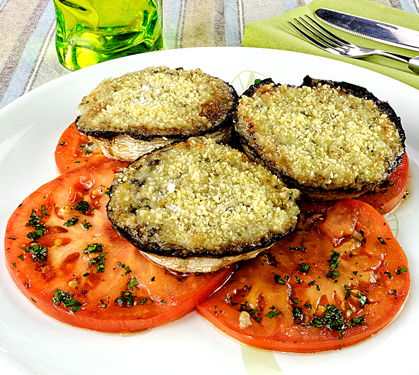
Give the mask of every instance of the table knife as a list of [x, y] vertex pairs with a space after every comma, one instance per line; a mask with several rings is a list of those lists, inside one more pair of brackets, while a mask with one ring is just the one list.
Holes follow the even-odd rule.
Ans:
[[316, 17], [328, 25], [352, 34], [373, 40], [395, 46], [416, 51], [419, 51], [419, 31], [414, 30], [371, 19], [361, 17], [349, 14], [324, 8], [320, 8], [315, 11]]

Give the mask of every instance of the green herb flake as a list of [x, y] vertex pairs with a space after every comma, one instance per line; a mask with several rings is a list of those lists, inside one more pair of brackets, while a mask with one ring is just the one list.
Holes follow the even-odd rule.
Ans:
[[293, 305], [292, 311], [293, 317], [294, 322], [299, 323], [303, 320], [304, 317], [302, 311], [302, 307], [297, 306]]
[[358, 302], [360, 303], [360, 307], [362, 308], [366, 306], [369, 302], [367, 298], [364, 294], [358, 293]]
[[54, 293], [53, 297], [51, 301], [53, 303], [57, 306], [60, 306], [61, 302], [69, 311], [75, 312], [79, 311], [82, 305], [83, 304], [73, 298], [73, 294], [68, 292], [65, 292], [59, 289], [57, 289]]
[[78, 223], [79, 219], [77, 217], [73, 217], [67, 220], [67, 221], [63, 223], [63, 226], [68, 227], [73, 226]]
[[32, 227], [35, 229], [45, 229], [45, 224], [44, 224], [40, 222], [43, 217], [43, 215], [40, 215], [38, 216], [35, 209], [32, 209], [32, 211], [29, 220], [26, 224], [27, 227], [31, 226]]
[[[129, 267], [130, 266], [125, 266], [127, 265], [120, 263], [122, 262], [118, 262], [117, 264], [119, 267], [124, 269], [125, 271], [125, 275], [126, 275], [132, 272]], [[154, 281], [153, 278], [154, 278], [153, 276], [152, 281]]]
[[91, 225], [87, 220], [84, 220], [81, 224], [86, 231], [90, 229], [92, 227], [92, 223]]
[[102, 253], [96, 257], [90, 260], [89, 266], [90, 265], [97, 265], [97, 269], [96, 273], [103, 273], [105, 270], [105, 263], [106, 259], [105, 255], [108, 253]]
[[103, 245], [99, 243], [92, 243], [94, 244], [89, 244], [83, 251], [82, 250], [83, 254], [97, 253], [101, 253], [103, 250]]
[[335, 278], [340, 276], [340, 275], [339, 271], [335, 270], [331, 270], [333, 271], [329, 271], [326, 275], [326, 277], [331, 278], [329, 279], [335, 280]]
[[365, 318], [366, 314], [363, 314], [361, 317], [357, 318], [352, 318], [350, 321], [349, 325], [354, 327], [355, 326], [361, 325], [365, 325]]
[[305, 263], [302, 263], [298, 265], [298, 271], [302, 273], [307, 273], [309, 271], [310, 267], [310, 266]]
[[82, 200], [78, 202], [77, 202], [75, 206], [74, 207], [75, 209], [83, 214], [86, 214], [88, 211], [90, 207], [88, 203], [88, 202]]
[[345, 291], [346, 289], [346, 293], [344, 299], [346, 300], [350, 297], [351, 293], [351, 290], [349, 286], [345, 285], [344, 286]]
[[281, 276], [275, 273], [273, 273], [274, 277], [274, 281], [276, 284], [285, 285], [285, 281], [283, 280], [282, 280]]
[[279, 315], [285, 315], [279, 309], [274, 306], [272, 306], [268, 309], [270, 310], [272, 310], [265, 314], [266, 317], [271, 319], [274, 318], [278, 318]]
[[134, 306], [136, 296], [131, 293], [133, 292], [127, 291], [122, 291], [120, 297], [116, 298], [115, 301], [119, 306], [124, 307], [130, 307]]
[[[30, 246], [22, 247], [20, 248], [30, 253], [34, 262], [43, 262], [47, 260], [48, 254], [48, 248], [44, 247], [39, 244], [35, 242], [34, 242], [29, 245]], [[19, 259], [23, 260], [20, 255]]]
[[348, 325], [344, 322], [343, 318], [343, 314], [341, 310], [337, 307], [333, 305], [328, 304], [326, 307], [326, 312], [323, 317], [317, 317], [312, 320], [310, 324], [311, 325], [318, 328], [325, 327], [331, 331], [337, 331], [339, 334], [339, 339], [342, 339], [344, 330]]
[[340, 266], [339, 260], [340, 256], [340, 253], [339, 253], [334, 250], [332, 250], [331, 258], [328, 261], [330, 270], [334, 270]]
[[269, 311], [266, 315], [265, 313], [265, 317], [272, 318], [278, 318], [278, 313], [274, 311]]
[[127, 288], [130, 289], [131, 289], [135, 286], [139, 284], [136, 278], [132, 278], [127, 284]]

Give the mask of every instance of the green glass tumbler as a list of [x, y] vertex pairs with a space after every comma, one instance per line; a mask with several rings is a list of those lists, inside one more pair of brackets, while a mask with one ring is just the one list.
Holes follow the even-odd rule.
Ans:
[[160, 50], [164, 48], [162, 30], [162, 0], [54, 0], [57, 24], [56, 33], [56, 48], [59, 60], [62, 65], [72, 71], [105, 61], [129, 55], [152, 51]]

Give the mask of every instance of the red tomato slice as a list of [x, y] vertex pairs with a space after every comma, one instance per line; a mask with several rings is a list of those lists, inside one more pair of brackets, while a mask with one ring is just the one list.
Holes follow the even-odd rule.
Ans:
[[253, 260], [247, 261], [220, 290], [197, 307], [199, 313], [221, 330], [243, 343], [265, 349], [294, 352], [314, 352], [343, 348], [366, 339], [386, 326], [397, 314], [407, 297], [410, 286], [410, 278], [406, 256], [394, 237], [389, 226], [382, 216], [368, 204], [355, 200], [341, 200], [323, 214], [318, 214], [307, 220], [302, 230], [296, 231]]
[[383, 215], [389, 212], [395, 208], [403, 198], [406, 192], [407, 188], [409, 168], [409, 162], [407, 153], [405, 153], [401, 164], [393, 172], [385, 182], [373, 190], [362, 195], [356, 199], [360, 200], [369, 204], [374, 207], [377, 211]]
[[60, 173], [63, 173], [71, 170], [83, 165], [94, 162], [107, 159], [105, 155], [101, 151], [100, 147], [87, 136], [77, 130], [75, 123], [74, 121], [70, 126], [68, 126], [62, 134], [56, 147], [55, 154], [55, 161]]
[[182, 276], [174, 274], [150, 262], [134, 247], [120, 236], [107, 218], [106, 205], [108, 201], [107, 191], [116, 173], [129, 163], [106, 160], [89, 164], [64, 174], [41, 187], [23, 201], [9, 219], [6, 230], [5, 250], [8, 270], [19, 289], [40, 309], [55, 319], [71, 325], [104, 332], [126, 332], [137, 331], [157, 326], [185, 315], [217, 289], [231, 274], [231, 268], [213, 274]]

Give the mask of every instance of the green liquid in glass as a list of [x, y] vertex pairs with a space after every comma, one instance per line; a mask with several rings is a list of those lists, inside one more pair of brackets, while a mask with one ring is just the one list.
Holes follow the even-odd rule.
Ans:
[[124, 56], [163, 49], [162, 24], [162, 13], [161, 0], [54, 0], [57, 21], [56, 40], [56, 48], [60, 63], [69, 70], [75, 70], [108, 60]]

